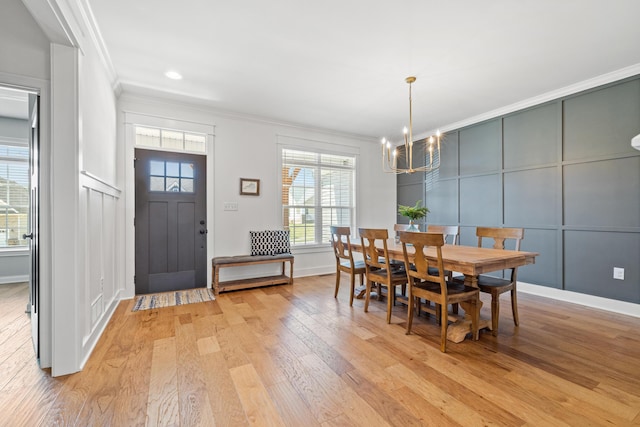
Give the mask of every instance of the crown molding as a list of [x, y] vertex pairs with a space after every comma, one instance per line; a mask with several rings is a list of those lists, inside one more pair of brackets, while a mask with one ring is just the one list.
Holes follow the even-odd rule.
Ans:
[[[527, 99], [475, 116], [456, 122], [447, 125], [440, 128], [441, 132], [445, 132], [463, 128], [464, 127], [498, 117], [568, 96], [587, 90], [627, 78], [635, 76], [640, 74], [640, 63], [620, 69], [589, 79]], [[414, 140], [420, 140], [436, 133], [436, 129], [430, 131], [421, 133], [414, 138]]]
[[118, 79], [118, 76], [110, 56], [109, 52], [90, 5], [87, 0], [77, 0], [77, 4], [85, 27], [91, 40], [96, 48], [98, 54], [112, 84], [112, 88], [117, 97], [121, 91], [120, 83]]

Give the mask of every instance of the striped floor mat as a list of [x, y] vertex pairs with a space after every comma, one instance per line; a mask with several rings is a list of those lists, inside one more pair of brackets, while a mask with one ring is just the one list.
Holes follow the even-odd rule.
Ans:
[[193, 289], [143, 295], [137, 297], [132, 311], [138, 311], [173, 306], [210, 301], [216, 300], [212, 290], [208, 288], [197, 288]]

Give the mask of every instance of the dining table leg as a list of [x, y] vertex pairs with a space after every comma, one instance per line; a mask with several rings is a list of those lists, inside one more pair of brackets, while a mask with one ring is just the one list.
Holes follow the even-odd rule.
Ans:
[[[471, 316], [472, 304], [465, 302], [461, 302], [460, 305], [464, 311], [464, 317], [459, 319], [448, 326], [447, 333], [447, 339], [452, 342], [459, 343], [463, 341], [468, 334], [472, 332], [472, 320]], [[478, 288], [477, 280], [477, 276], [465, 275], [465, 285]], [[491, 319], [479, 318], [478, 329], [480, 330], [484, 328], [491, 330]], [[479, 299], [478, 304], [478, 311], [482, 308], [483, 303]]]

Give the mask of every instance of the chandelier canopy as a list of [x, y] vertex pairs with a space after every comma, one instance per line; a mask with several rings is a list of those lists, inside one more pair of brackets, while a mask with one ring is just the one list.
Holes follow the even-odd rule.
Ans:
[[[440, 147], [441, 135], [440, 131], [426, 139], [424, 146], [424, 150], [420, 150], [419, 153], [424, 156], [424, 166], [413, 167], [413, 148], [414, 144], [412, 132], [412, 97], [411, 93], [412, 85], [416, 80], [416, 77], [411, 76], [404, 79], [409, 85], [409, 127], [404, 127], [403, 131], [404, 137], [404, 152], [406, 157], [405, 168], [398, 167], [398, 151], [397, 147], [392, 150], [391, 142], [384, 138], [382, 140], [382, 167], [384, 172], [398, 174], [405, 173], [410, 174], [416, 172], [429, 172], [440, 167]], [[427, 151], [429, 157], [427, 162]]]

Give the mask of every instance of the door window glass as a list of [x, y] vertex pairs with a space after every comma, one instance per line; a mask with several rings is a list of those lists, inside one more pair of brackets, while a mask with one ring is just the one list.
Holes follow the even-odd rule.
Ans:
[[150, 160], [149, 165], [149, 190], [153, 192], [171, 192], [194, 193], [194, 164], [189, 162], [162, 161], [154, 160]]

